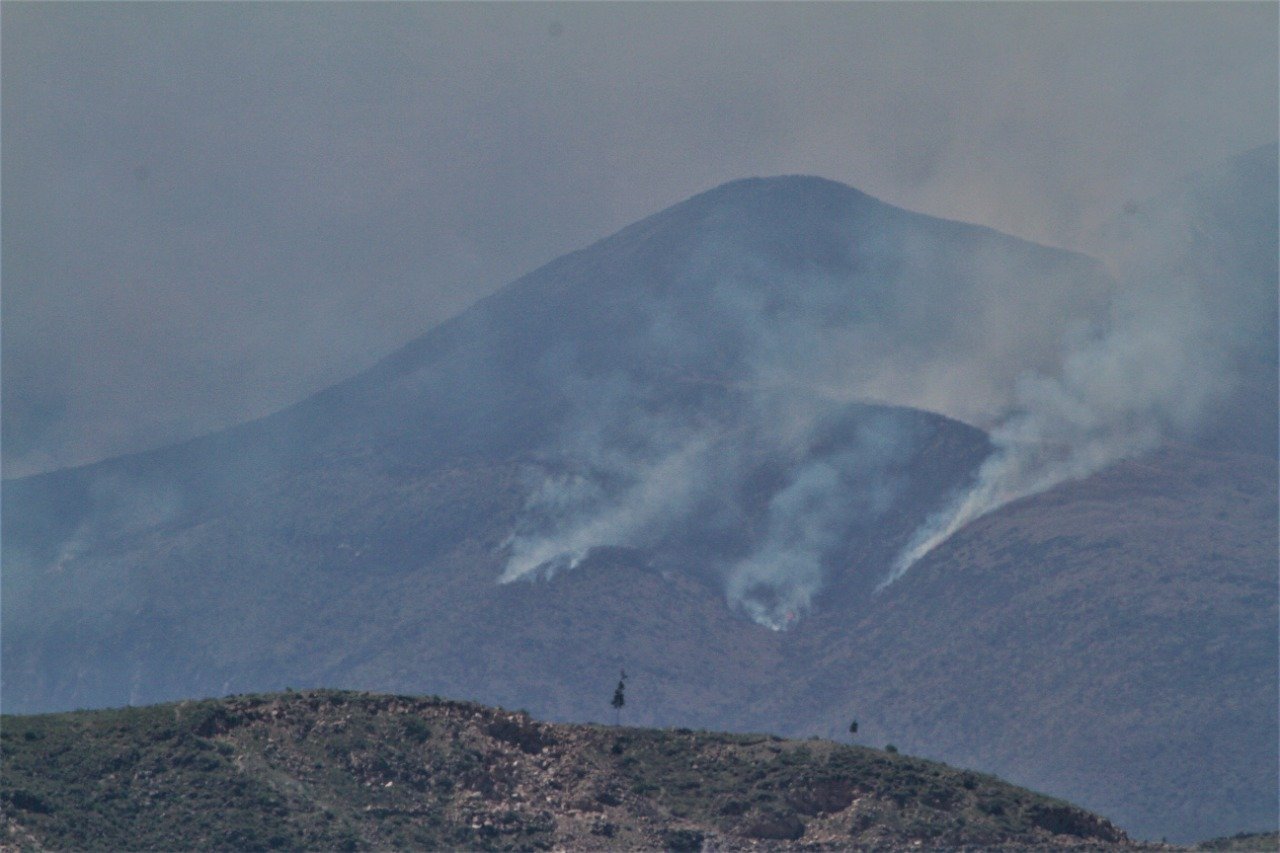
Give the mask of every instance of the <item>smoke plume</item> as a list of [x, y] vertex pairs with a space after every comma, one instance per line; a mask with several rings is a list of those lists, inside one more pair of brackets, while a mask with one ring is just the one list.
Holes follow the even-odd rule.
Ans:
[[[680, 559], [720, 578], [731, 604], [765, 626], [782, 629], [806, 610], [854, 541], [888, 512], [931, 511], [894, 558], [874, 569], [884, 587], [963, 526], [998, 507], [1155, 447], [1167, 438], [1197, 439], [1210, 413], [1238, 395], [1239, 371], [1275, 333], [1250, 318], [1266, 314], [1267, 277], [1233, 271], [1207, 241], [1204, 199], [1176, 199], [1111, 248], [1112, 274], [1091, 258], [1011, 240], [987, 229], [916, 216], [819, 178], [739, 181], [697, 197], [617, 238], [632, 279], [593, 316], [611, 323], [617, 339], [603, 342], [594, 328], [546, 361], [547, 382], [562, 398], [565, 417], [554, 446], [531, 468], [530, 498], [510, 538], [502, 582], [543, 577], [580, 565], [592, 548], [609, 545], [640, 549], [661, 562]], [[926, 483], [934, 495], [904, 507], [894, 503], [912, 483], [909, 461], [921, 448], [910, 417], [868, 403], [918, 407], [985, 426], [995, 449], [961, 491], [947, 498], [948, 482]], [[625, 305], [626, 319], [607, 313], [613, 302]]]
[[[555, 442], [530, 469], [529, 499], [508, 540], [502, 582], [540, 578], [578, 567], [593, 547], [620, 546], [643, 550], [653, 559], [718, 578], [731, 605], [770, 628], [785, 628], [809, 607], [830, 572], [910, 486], [909, 459], [919, 451], [918, 420], [909, 412], [867, 405], [875, 396], [888, 403], [919, 401], [902, 388], [938, 388], [946, 384], [933, 373], [972, 372], [998, 376], [1011, 359], [1040, 365], [1048, 359], [1041, 335], [1004, 333], [990, 304], [1009, 303], [1009, 293], [1030, 274], [1073, 281], [1077, 288], [1045, 288], [1017, 301], [1017, 312], [1088, 318], [1105, 278], [1076, 258], [1008, 240], [983, 229], [915, 217], [826, 180], [795, 178], [737, 182], [692, 200], [670, 214], [680, 227], [675, 241], [655, 224], [641, 232], [653, 257], [680, 259], [673, 269], [648, 274], [650, 257], [629, 258], [628, 308], [641, 322], [617, 323], [618, 338], [602, 346], [597, 332], [546, 357], [542, 374], [562, 400], [565, 417]], [[991, 385], [992, 407], [1008, 394]], [[894, 375], [902, 380], [896, 394], [885, 394]]]
[[[1268, 394], [1265, 380], [1248, 387], [1247, 372], [1275, 372], [1275, 197], [1264, 188], [1275, 185], [1275, 146], [1267, 146], [1190, 179], [1137, 222], [1118, 221], [1103, 238], [1122, 280], [1106, 325], [1098, 335], [1067, 341], [1059, 375], [1028, 373], [1016, 382], [1013, 409], [990, 433], [997, 450], [982, 466], [974, 485], [922, 526], [899, 555], [879, 588], [885, 587], [965, 525], [1005, 504], [1095, 472], [1109, 464], [1148, 451], [1169, 439], [1198, 440], [1213, 444], [1237, 444], [1241, 441], [1212, 434], [1214, 412], [1275, 409], [1274, 378]], [[1260, 440], [1246, 435], [1261, 452], [1274, 453], [1274, 421]], [[1244, 259], [1261, 249], [1262, 262], [1254, 265]], [[1262, 399], [1241, 399], [1242, 393], [1264, 395]]]

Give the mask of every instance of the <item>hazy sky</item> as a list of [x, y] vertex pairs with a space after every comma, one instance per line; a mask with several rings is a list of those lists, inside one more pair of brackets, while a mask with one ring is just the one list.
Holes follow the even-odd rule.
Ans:
[[717, 183], [750, 175], [809, 173], [833, 178], [910, 209], [977, 222], [1042, 242], [1077, 247], [1100, 221], [1178, 177], [1277, 136], [1277, 3], [1255, 3], [439, 4], [5, 3], [0, 7], [4, 474], [14, 476], [153, 446], [266, 413], [351, 374], [521, 273]]

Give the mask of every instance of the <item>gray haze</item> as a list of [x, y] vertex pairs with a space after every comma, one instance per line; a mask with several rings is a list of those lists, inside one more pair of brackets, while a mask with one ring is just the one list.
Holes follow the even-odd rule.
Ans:
[[699, 190], [749, 174], [810, 173], [833, 178], [910, 209], [984, 224], [1048, 244], [1077, 247], [1130, 199], [1148, 197], [1181, 175], [1276, 137], [1277, 7], [1273, 4], [830, 4], [822, 5], [184, 4], [5, 4], [3, 8], [3, 473], [14, 476], [152, 446], [265, 413], [348, 375], [519, 274]]

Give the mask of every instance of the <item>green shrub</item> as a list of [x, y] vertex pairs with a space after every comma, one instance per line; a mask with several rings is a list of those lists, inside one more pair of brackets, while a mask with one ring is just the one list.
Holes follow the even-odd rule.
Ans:
[[421, 743], [429, 739], [431, 735], [431, 729], [421, 718], [415, 717], [407, 717], [404, 724], [405, 732], [407, 737], [414, 742]]
[[674, 853], [693, 853], [701, 850], [705, 837], [703, 833], [688, 829], [678, 829], [665, 832], [663, 838], [663, 845], [665, 849]]

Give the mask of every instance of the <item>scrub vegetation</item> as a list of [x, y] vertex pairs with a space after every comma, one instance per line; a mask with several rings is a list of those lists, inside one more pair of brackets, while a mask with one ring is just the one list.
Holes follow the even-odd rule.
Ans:
[[13, 849], [602, 849], [834, 849], [930, 846], [1023, 849], [1057, 847], [1100, 850], [1138, 847], [1110, 822], [1068, 804], [983, 775], [872, 748], [758, 735], [540, 723], [522, 713], [442, 699], [308, 690], [124, 709], [3, 718], [4, 846]]

